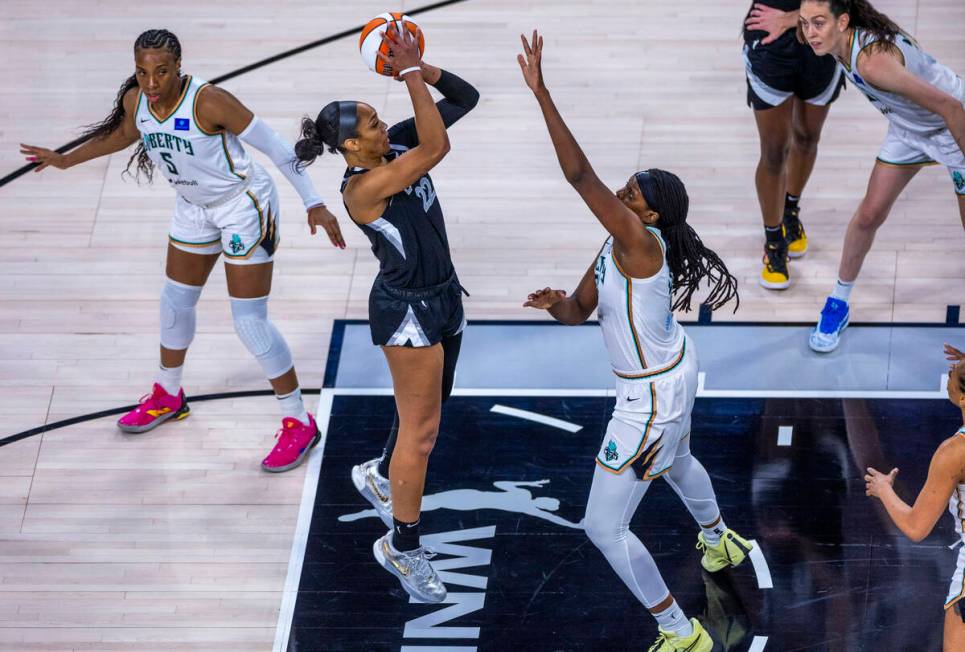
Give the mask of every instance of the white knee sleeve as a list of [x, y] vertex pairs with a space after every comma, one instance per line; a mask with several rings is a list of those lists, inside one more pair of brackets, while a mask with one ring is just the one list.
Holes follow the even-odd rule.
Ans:
[[663, 477], [685, 505], [698, 524], [705, 525], [712, 523], [721, 516], [710, 477], [701, 463], [689, 453], [675, 459], [673, 469]]
[[231, 307], [235, 330], [242, 342], [257, 359], [268, 379], [275, 379], [293, 368], [292, 356], [286, 342], [278, 330], [267, 318], [267, 306], [268, 296], [255, 299], [243, 299], [231, 298]]
[[167, 278], [161, 294], [160, 307], [160, 342], [163, 347], [173, 350], [183, 350], [188, 348], [192, 342], [195, 334], [196, 324], [196, 306], [201, 295], [202, 287], [183, 284]]

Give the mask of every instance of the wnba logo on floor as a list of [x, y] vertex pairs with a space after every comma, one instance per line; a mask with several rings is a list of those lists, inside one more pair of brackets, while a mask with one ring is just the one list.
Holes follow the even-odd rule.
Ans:
[[[476, 591], [449, 591], [445, 607], [407, 621], [404, 626], [403, 639], [480, 639], [480, 627], [449, 625], [453, 620], [484, 609], [489, 573], [472, 574], [455, 571], [466, 568], [489, 567], [492, 559], [492, 549], [467, 545], [462, 543], [495, 537], [496, 525], [489, 525], [420, 536], [422, 545], [447, 559], [431, 561], [432, 565], [448, 588], [465, 587]], [[560, 502], [557, 498], [533, 495], [529, 488], [543, 488], [551, 481], [545, 479], [537, 481], [497, 481], [492, 484], [498, 490], [456, 489], [423, 496], [422, 513], [444, 509], [461, 512], [491, 510], [529, 516], [571, 529], [582, 529], [582, 524], [569, 521], [556, 514], [560, 507]], [[340, 523], [379, 517], [373, 508], [338, 516]], [[446, 649], [454, 649], [446, 643]]]

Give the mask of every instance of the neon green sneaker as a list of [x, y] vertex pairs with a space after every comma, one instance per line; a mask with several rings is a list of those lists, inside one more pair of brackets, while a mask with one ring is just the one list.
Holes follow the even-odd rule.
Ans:
[[648, 652], [711, 652], [713, 648], [713, 639], [696, 618], [690, 618], [694, 631], [690, 636], [683, 637], [671, 632], [667, 632], [658, 628], [659, 633], [656, 642], [649, 648]]
[[754, 546], [731, 529], [727, 529], [720, 537], [720, 541], [715, 547], [707, 543], [702, 532], [698, 533], [698, 542], [696, 547], [704, 553], [701, 559], [701, 565], [709, 572], [715, 572], [727, 567], [735, 567], [742, 563]]

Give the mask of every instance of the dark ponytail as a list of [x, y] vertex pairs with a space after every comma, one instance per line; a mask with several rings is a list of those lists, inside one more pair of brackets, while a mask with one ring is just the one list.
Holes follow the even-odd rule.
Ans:
[[[138, 87], [136, 76], [132, 74], [121, 86], [116, 97], [112, 112], [101, 122], [88, 125], [80, 137], [86, 140], [107, 137], [121, 127], [126, 114], [123, 102], [125, 95], [131, 90]], [[167, 30], [147, 30], [139, 35], [135, 42], [134, 49], [167, 49], [177, 62], [181, 59], [181, 44], [175, 35]], [[125, 168], [125, 174], [129, 174], [130, 167], [136, 161], [136, 169], [135, 178], [139, 178], [143, 172], [150, 183], [153, 177], [153, 165], [144, 148], [143, 142], [139, 141]]]
[[334, 101], [324, 106], [314, 121], [307, 116], [303, 117], [301, 124], [301, 137], [294, 145], [296, 157], [296, 169], [301, 170], [314, 162], [316, 158], [327, 150], [332, 154], [345, 151], [342, 145], [346, 138], [357, 137], [357, 102], [344, 102]]
[[844, 14], [849, 14], [849, 27], [861, 29], [874, 36], [875, 40], [879, 42], [893, 42], [899, 34], [907, 34], [897, 24], [886, 15], [877, 10], [866, 0], [828, 0], [832, 14], [837, 18]]
[[704, 278], [712, 289], [704, 302], [712, 310], [716, 310], [731, 300], [735, 300], [734, 313], [739, 306], [738, 281], [728, 270], [718, 255], [704, 245], [696, 232], [686, 221], [689, 208], [689, 198], [683, 183], [675, 174], [659, 169], [652, 169], [643, 174], [649, 175], [648, 192], [654, 200], [650, 207], [660, 215], [657, 225], [667, 247], [667, 262], [672, 276], [672, 292], [676, 296], [671, 309], [690, 311], [692, 298]]

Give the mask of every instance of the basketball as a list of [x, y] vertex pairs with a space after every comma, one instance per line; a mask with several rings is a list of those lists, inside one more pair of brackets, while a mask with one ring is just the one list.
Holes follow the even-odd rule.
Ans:
[[369, 69], [379, 74], [387, 76], [393, 76], [394, 72], [389, 64], [378, 58], [377, 53], [388, 54], [389, 50], [388, 45], [382, 41], [382, 37], [389, 25], [394, 23], [397, 30], [401, 32], [403, 25], [413, 36], [418, 35], [420, 52], [424, 54], [425, 46], [425, 39], [417, 24], [408, 16], [400, 12], [385, 12], [367, 22], [361, 32], [359, 40], [359, 49], [363, 60]]

